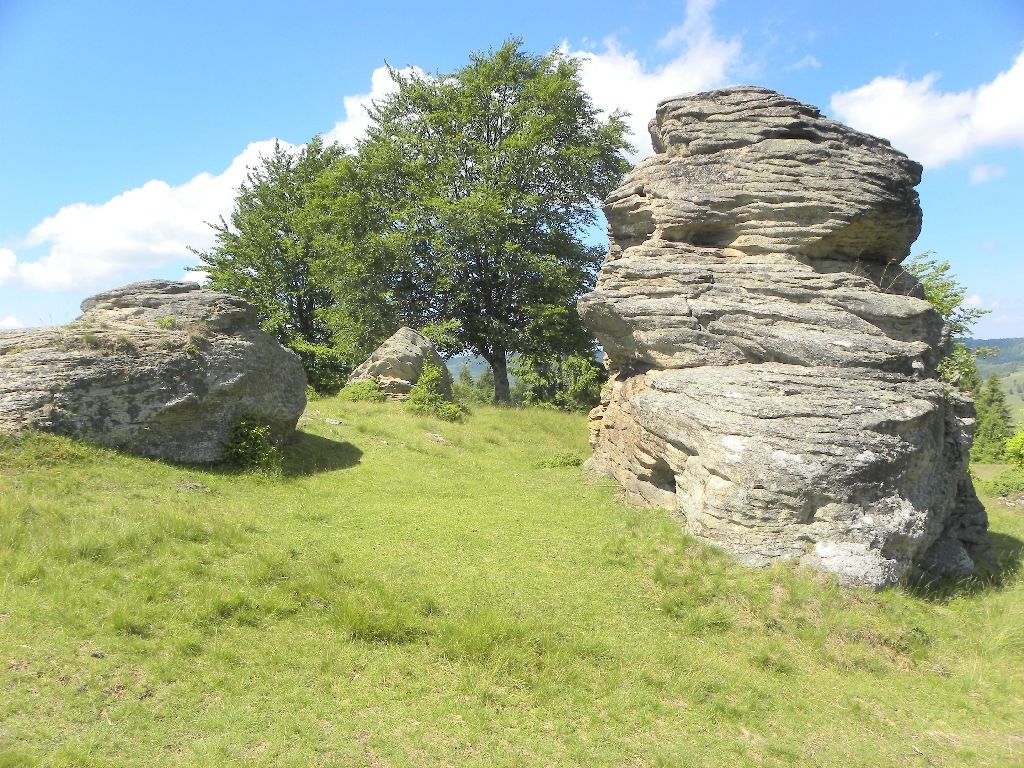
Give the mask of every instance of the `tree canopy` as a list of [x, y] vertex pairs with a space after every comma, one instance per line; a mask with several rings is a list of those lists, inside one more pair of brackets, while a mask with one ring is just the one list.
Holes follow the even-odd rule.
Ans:
[[578, 61], [558, 54], [532, 55], [523, 50], [520, 40], [510, 40], [496, 51], [471, 55], [470, 64], [452, 73], [431, 76], [390, 71], [398, 90], [373, 106], [368, 134], [351, 154], [316, 137], [296, 153], [279, 146], [242, 182], [229, 220], [215, 224], [215, 246], [196, 252], [213, 288], [244, 297], [256, 306], [264, 328], [301, 354], [312, 382], [320, 391], [336, 389], [352, 366], [402, 324], [422, 328], [446, 354], [469, 352], [485, 357], [495, 375], [494, 400], [509, 401], [508, 358], [519, 354], [537, 370], [576, 356], [592, 360], [596, 342], [575, 313], [575, 300], [592, 286], [603, 248], [586, 245], [584, 238], [597, 222], [597, 206], [628, 170], [626, 126], [619, 112], [603, 119], [580, 85]]
[[208, 273], [210, 287], [243, 297], [257, 308], [263, 328], [283, 341], [298, 337], [313, 344], [330, 341], [331, 332], [324, 313], [334, 302], [325, 277], [332, 254], [325, 236], [333, 227], [316, 192], [325, 173], [335, 164], [346, 162], [343, 150], [315, 138], [295, 153], [276, 143], [273, 153], [250, 170], [238, 190], [230, 219], [215, 224], [215, 246], [198, 254], [200, 263], [198, 268]]
[[971, 348], [967, 343], [974, 324], [989, 311], [968, 305], [966, 301], [968, 289], [960, 283], [952, 273], [949, 262], [933, 258], [930, 251], [915, 255], [905, 266], [920, 282], [926, 298], [945, 321], [950, 337], [950, 347], [939, 368], [940, 377], [962, 389], [976, 394], [981, 384], [981, 378], [976, 365], [976, 358], [989, 352], [984, 348]]
[[375, 106], [367, 138], [358, 145], [358, 162], [373, 204], [386, 222], [379, 241], [389, 250], [392, 273], [400, 276], [406, 308], [426, 325], [444, 325], [450, 352], [467, 351], [483, 356], [494, 371], [496, 401], [509, 400], [507, 361], [510, 353], [543, 356], [593, 351], [593, 338], [583, 327], [575, 310], [576, 299], [591, 286], [603, 249], [587, 246], [582, 237], [596, 222], [596, 207], [629, 168], [621, 152], [627, 148], [626, 126], [619, 113], [603, 121], [579, 82], [579, 63], [556, 53], [538, 56], [523, 51], [519, 40], [511, 40], [496, 51], [472, 55], [469, 65], [453, 73], [431, 76], [391, 72], [399, 90]]

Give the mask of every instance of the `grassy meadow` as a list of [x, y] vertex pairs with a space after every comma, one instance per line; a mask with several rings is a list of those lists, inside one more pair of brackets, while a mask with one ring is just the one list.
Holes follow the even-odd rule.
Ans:
[[0, 766], [902, 766], [1008, 766], [1024, 764], [1024, 579], [1019, 569], [1024, 531], [1024, 508], [988, 502], [1000, 566], [992, 578], [927, 588], [844, 591], [819, 574], [784, 566], [751, 571], [688, 538], [666, 512], [623, 505], [612, 485], [588, 485], [563, 457], [587, 455], [585, 417], [542, 410], [478, 409], [461, 425], [408, 415], [397, 406], [322, 400], [310, 404], [280, 477], [183, 468], [36, 434], [0, 447]]

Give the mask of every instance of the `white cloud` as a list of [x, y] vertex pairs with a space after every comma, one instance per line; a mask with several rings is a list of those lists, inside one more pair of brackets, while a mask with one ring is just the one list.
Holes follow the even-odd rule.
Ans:
[[15, 252], [9, 249], [4, 248], [0, 248], [0, 286], [4, 285], [5, 283], [15, 271], [17, 263], [17, 258]]
[[1011, 144], [1024, 144], [1024, 88], [1024, 50], [1008, 70], [975, 89], [958, 92], [944, 92], [937, 88], [938, 76], [932, 73], [914, 82], [894, 77], [879, 77], [856, 89], [833, 94], [830, 107], [836, 117], [858, 129], [887, 138], [897, 147], [928, 167], [937, 167], [968, 156], [979, 148]]
[[[19, 259], [13, 250], [0, 248], [0, 287], [16, 284], [43, 290], [91, 289], [106, 286], [126, 273], [142, 270], [152, 271], [192, 258], [187, 246], [203, 249], [213, 245], [213, 233], [208, 224], [230, 215], [238, 186], [245, 179], [247, 170], [273, 151], [274, 139], [250, 143], [221, 174], [203, 173], [176, 187], [161, 180], [152, 180], [100, 204], [75, 203], [64, 207], [34, 227], [18, 248], [43, 248], [44, 254], [35, 260]], [[326, 140], [351, 145], [364, 133], [370, 122], [365, 107], [397, 89], [385, 66], [373, 71], [370, 93], [343, 98], [346, 117], [324, 135]], [[203, 276], [189, 271], [182, 279], [203, 282]], [[279, 142], [287, 149], [298, 149], [294, 145]], [[418, 71], [408, 67], [403, 73]]]
[[668, 98], [724, 85], [728, 82], [728, 73], [737, 66], [741, 52], [739, 39], [722, 40], [715, 31], [709, 16], [716, 0], [690, 0], [683, 24], [670, 30], [659, 42], [660, 47], [678, 50], [676, 57], [661, 66], [647, 67], [635, 52], [623, 50], [615, 38], [605, 38], [602, 51], [572, 50], [565, 41], [560, 48], [565, 54], [582, 58], [581, 81], [597, 107], [609, 113], [617, 109], [624, 109], [630, 113], [627, 123], [633, 134], [632, 140], [637, 150], [635, 157], [647, 156], [653, 152], [647, 128], [657, 103]]
[[253, 142], [219, 175], [203, 173], [176, 187], [154, 179], [98, 205], [79, 203], [66, 206], [34, 227], [26, 237], [23, 246], [47, 248], [46, 253], [35, 261], [11, 260], [12, 250], [0, 251], [0, 286], [14, 282], [45, 290], [61, 290], [98, 287], [114, 277], [138, 269], [154, 269], [190, 258], [188, 246], [204, 248], [212, 244], [212, 232], [206, 222], [214, 222], [231, 211], [236, 190], [251, 166], [273, 150], [274, 141]]
[[201, 270], [186, 270], [179, 279], [182, 282], [194, 282], [202, 286], [208, 282], [209, 278], [209, 273]]
[[[155, 179], [98, 204], [76, 203], [64, 207], [35, 226], [14, 250], [0, 248], [0, 287], [19, 286], [43, 290], [90, 290], [107, 287], [128, 273], [149, 272], [171, 267], [192, 258], [187, 246], [203, 249], [213, 244], [213, 232], [207, 224], [230, 214], [238, 185], [245, 179], [246, 171], [273, 150], [273, 140], [250, 143], [221, 174], [202, 173], [177, 187]], [[726, 84], [727, 74], [736, 64], [741, 50], [740, 41], [719, 39], [709, 17], [716, 0], [689, 0], [684, 23], [668, 32], [659, 43], [678, 54], [662, 66], [649, 67], [632, 51], [625, 51], [610, 37], [599, 52], [562, 50], [571, 55], [586, 57], [581, 68], [582, 82], [598, 107], [610, 112], [623, 107], [633, 115], [628, 119], [640, 157], [651, 152], [646, 126], [656, 104], [664, 98]], [[345, 117], [324, 134], [324, 138], [350, 147], [364, 134], [370, 123], [366, 108], [398, 89], [385, 66], [373, 70], [369, 93], [343, 97]], [[24, 249], [39, 249], [43, 255], [29, 259], [15, 252]], [[400, 72], [424, 74], [419, 68], [410, 67]], [[184, 279], [201, 280], [201, 276], [188, 272]]]
[[982, 307], [984, 303], [982, 297], [977, 294], [973, 294], [966, 297], [964, 301], [965, 304], [972, 307]]
[[978, 164], [971, 168], [969, 178], [971, 184], [979, 184], [996, 179], [1005, 175], [1006, 169], [1001, 166], [986, 164]]
[[796, 70], [800, 70], [809, 68], [816, 69], [822, 66], [819, 60], [813, 54], [808, 54], [786, 68], [791, 71]]
[[[374, 70], [371, 76], [371, 89], [369, 93], [343, 97], [345, 118], [335, 124], [332, 129], [323, 134], [325, 141], [338, 143], [351, 149], [357, 140], [363, 136], [370, 125], [370, 118], [367, 110], [376, 102], [397, 91], [398, 87], [386, 67], [379, 67]], [[421, 75], [426, 74], [418, 67], [407, 67], [397, 71], [405, 76], [414, 73]]]
[[13, 316], [7, 316], [0, 319], [0, 330], [8, 330], [22, 328], [26, 326], [19, 319]]

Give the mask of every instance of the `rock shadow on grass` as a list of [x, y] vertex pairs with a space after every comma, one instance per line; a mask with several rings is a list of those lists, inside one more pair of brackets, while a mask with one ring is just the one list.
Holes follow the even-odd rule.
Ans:
[[932, 602], [942, 602], [954, 597], [978, 595], [1003, 588], [1011, 583], [1020, 572], [1024, 555], [1024, 541], [1014, 536], [989, 530], [988, 534], [993, 554], [992, 562], [980, 565], [978, 573], [965, 576], [934, 579], [918, 579], [907, 584], [906, 589], [916, 597]]
[[282, 474], [286, 477], [299, 477], [348, 468], [357, 465], [361, 459], [362, 451], [353, 444], [343, 441], [338, 441], [308, 432], [296, 431], [294, 438], [282, 450]]

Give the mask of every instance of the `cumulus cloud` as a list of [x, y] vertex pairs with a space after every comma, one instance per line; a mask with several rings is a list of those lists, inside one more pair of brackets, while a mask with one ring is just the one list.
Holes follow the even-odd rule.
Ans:
[[[42, 290], [89, 290], [104, 287], [127, 274], [171, 268], [191, 258], [188, 246], [204, 249], [213, 244], [213, 232], [207, 224], [230, 214], [238, 185], [244, 180], [247, 171], [273, 150], [274, 140], [252, 142], [219, 174], [203, 173], [177, 186], [155, 179], [98, 204], [76, 203], [64, 207], [35, 226], [14, 249], [0, 248], [0, 287], [22, 286]], [[716, 0], [690, 0], [683, 23], [665, 34], [658, 45], [674, 54], [668, 62], [651, 68], [635, 52], [623, 50], [614, 38], [607, 38], [599, 51], [573, 50], [563, 43], [565, 54], [582, 57], [581, 78], [597, 107], [610, 112], [623, 108], [632, 114], [628, 121], [640, 157], [652, 152], [646, 128], [653, 106], [661, 99], [725, 84], [741, 53], [738, 39], [723, 40], [716, 33], [710, 17]], [[385, 66], [372, 72], [369, 92], [343, 98], [345, 116], [323, 135], [325, 140], [351, 147], [365, 132], [370, 123], [366, 108], [398, 89]], [[203, 281], [203, 274], [186, 273], [184, 279]], [[400, 72], [424, 74], [419, 68], [407, 67]], [[25, 257], [26, 248], [42, 255]]]
[[[365, 134], [370, 125], [369, 108], [376, 102], [397, 91], [398, 87], [386, 67], [379, 67], [374, 70], [371, 76], [371, 89], [369, 93], [347, 96], [343, 100], [345, 115], [344, 119], [337, 122], [334, 127], [323, 135], [326, 142], [335, 142], [350, 148]], [[404, 75], [415, 74], [424, 75], [424, 71], [416, 67], [407, 67], [397, 71]]]
[[[204, 249], [213, 245], [213, 233], [208, 224], [230, 214], [238, 186], [245, 179], [247, 170], [273, 151], [275, 140], [251, 142], [220, 174], [203, 173], [176, 187], [161, 180], [152, 180], [100, 204], [75, 203], [64, 207], [35, 226], [18, 246], [18, 250], [41, 248], [44, 254], [33, 260], [19, 259], [14, 249], [0, 249], [0, 287], [17, 284], [41, 290], [91, 289], [104, 286], [121, 275], [140, 270], [152, 271], [191, 259], [188, 246]], [[372, 73], [370, 93], [344, 97], [345, 118], [324, 134], [324, 139], [351, 146], [370, 126], [366, 107], [397, 89], [385, 66]], [[182, 279], [204, 282], [204, 274], [189, 272]], [[285, 149], [298, 150], [295, 145], [279, 142]], [[401, 72], [422, 71], [406, 68]]]
[[992, 80], [974, 89], [956, 92], [941, 91], [938, 85], [938, 75], [930, 74], [918, 80], [911, 81], [895, 77], [879, 77], [856, 89], [833, 94], [830, 107], [837, 118], [861, 130], [887, 138], [897, 147], [928, 167], [935, 168], [966, 157], [980, 148], [1011, 144], [1024, 145], [1024, 98], [1024, 50], [1010, 67]]
[[1006, 169], [1001, 166], [986, 164], [978, 164], [971, 168], [969, 178], [971, 184], [979, 184], [996, 179], [1005, 175]]
[[4, 248], [0, 248], [0, 286], [4, 285], [7, 280], [14, 274], [17, 266], [17, 258], [15, 252], [9, 249]]
[[728, 82], [729, 74], [739, 63], [742, 48], [739, 39], [721, 39], [715, 30], [710, 16], [716, 0], [689, 0], [683, 24], [673, 28], [660, 39], [659, 46], [675, 52], [674, 58], [659, 66], [649, 67], [638, 56], [636, 52], [623, 50], [615, 37], [605, 38], [599, 51], [573, 50], [566, 41], [561, 46], [562, 53], [583, 59], [580, 72], [583, 85], [597, 107], [609, 113], [621, 108], [629, 112], [628, 124], [636, 150], [635, 158], [647, 156], [653, 152], [647, 128], [655, 104], [667, 98], [724, 85]]
[[209, 279], [209, 273], [201, 270], [186, 270], [179, 279], [182, 282], [194, 282], [200, 285], [205, 285]]
[[26, 326], [17, 318], [13, 316], [7, 316], [0, 318], [0, 330], [7, 330], [21, 328]]
[[120, 194], [101, 204], [78, 203], [66, 206], [34, 227], [21, 245], [28, 248], [43, 247], [46, 253], [34, 261], [19, 260], [11, 249], [0, 251], [0, 286], [16, 283], [43, 290], [61, 290], [96, 287], [115, 276], [139, 269], [154, 269], [190, 258], [188, 246], [204, 248], [212, 244], [212, 232], [208, 224], [230, 213], [236, 189], [245, 177], [247, 169], [273, 150], [273, 140], [250, 143], [219, 175], [203, 173], [176, 187], [157, 179]]

